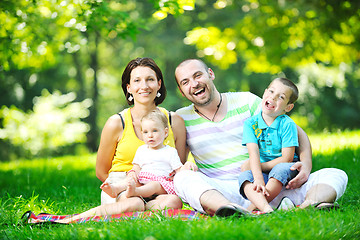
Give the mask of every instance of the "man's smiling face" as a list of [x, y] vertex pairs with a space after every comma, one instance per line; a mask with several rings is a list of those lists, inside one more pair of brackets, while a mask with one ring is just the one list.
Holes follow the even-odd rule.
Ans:
[[190, 60], [185, 62], [178, 67], [175, 72], [176, 79], [178, 83], [181, 93], [189, 100], [198, 106], [204, 106], [211, 102], [214, 97], [214, 86], [213, 81], [215, 77], [211, 69], [206, 69], [203, 64], [199, 61], [195, 60]]

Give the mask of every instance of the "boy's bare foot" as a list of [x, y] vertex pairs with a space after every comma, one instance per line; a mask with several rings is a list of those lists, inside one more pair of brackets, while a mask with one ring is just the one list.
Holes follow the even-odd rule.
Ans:
[[131, 179], [128, 183], [126, 193], [126, 197], [129, 198], [135, 196], [136, 186], [134, 181], [132, 180]]
[[116, 198], [117, 196], [115, 192], [113, 190], [110, 184], [106, 182], [104, 182], [100, 187], [101, 189], [111, 197]]

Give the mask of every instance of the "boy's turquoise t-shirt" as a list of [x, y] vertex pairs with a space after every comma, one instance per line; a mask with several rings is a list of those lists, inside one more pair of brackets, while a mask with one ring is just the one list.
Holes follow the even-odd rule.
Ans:
[[[285, 115], [281, 115], [277, 117], [273, 123], [269, 127], [264, 121], [260, 111], [260, 113], [246, 120], [244, 124], [243, 133], [243, 137], [242, 144], [245, 145], [248, 143], [257, 143], [259, 147], [260, 155], [260, 162], [268, 162], [282, 155], [281, 149], [287, 147], [298, 147], [298, 140], [297, 127], [295, 123], [289, 116]], [[294, 161], [299, 160], [297, 155], [295, 152]]]

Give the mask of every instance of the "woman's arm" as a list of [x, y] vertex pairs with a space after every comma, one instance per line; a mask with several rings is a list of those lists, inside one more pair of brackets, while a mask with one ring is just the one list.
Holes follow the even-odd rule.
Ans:
[[175, 144], [175, 148], [176, 148], [181, 161], [183, 164], [185, 163], [187, 159], [186, 148], [186, 130], [184, 120], [177, 114], [173, 112], [171, 112], [172, 120], [172, 128], [174, 135]]
[[104, 182], [108, 176], [108, 171], [110, 170], [118, 141], [120, 140], [123, 132], [123, 128], [121, 120], [118, 115], [112, 115], [107, 121], [102, 131], [100, 142], [97, 154], [96, 167], [96, 176], [100, 181]]

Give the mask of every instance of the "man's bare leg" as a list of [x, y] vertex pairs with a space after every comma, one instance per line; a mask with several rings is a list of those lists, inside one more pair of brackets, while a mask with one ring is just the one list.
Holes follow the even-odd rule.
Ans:
[[214, 189], [213, 190], [209, 190], [203, 193], [200, 197], [200, 203], [203, 208], [205, 212], [212, 216], [216, 213], [216, 211], [223, 207], [228, 206], [235, 207], [242, 211], [243, 212], [248, 212], [248, 211], [239, 205], [231, 202], [224, 197], [220, 192]]
[[305, 197], [305, 201], [298, 207], [303, 208], [305, 208], [313, 204], [320, 203], [332, 203], [336, 200], [337, 194], [334, 188], [329, 185], [325, 184], [317, 184], [310, 188]]

